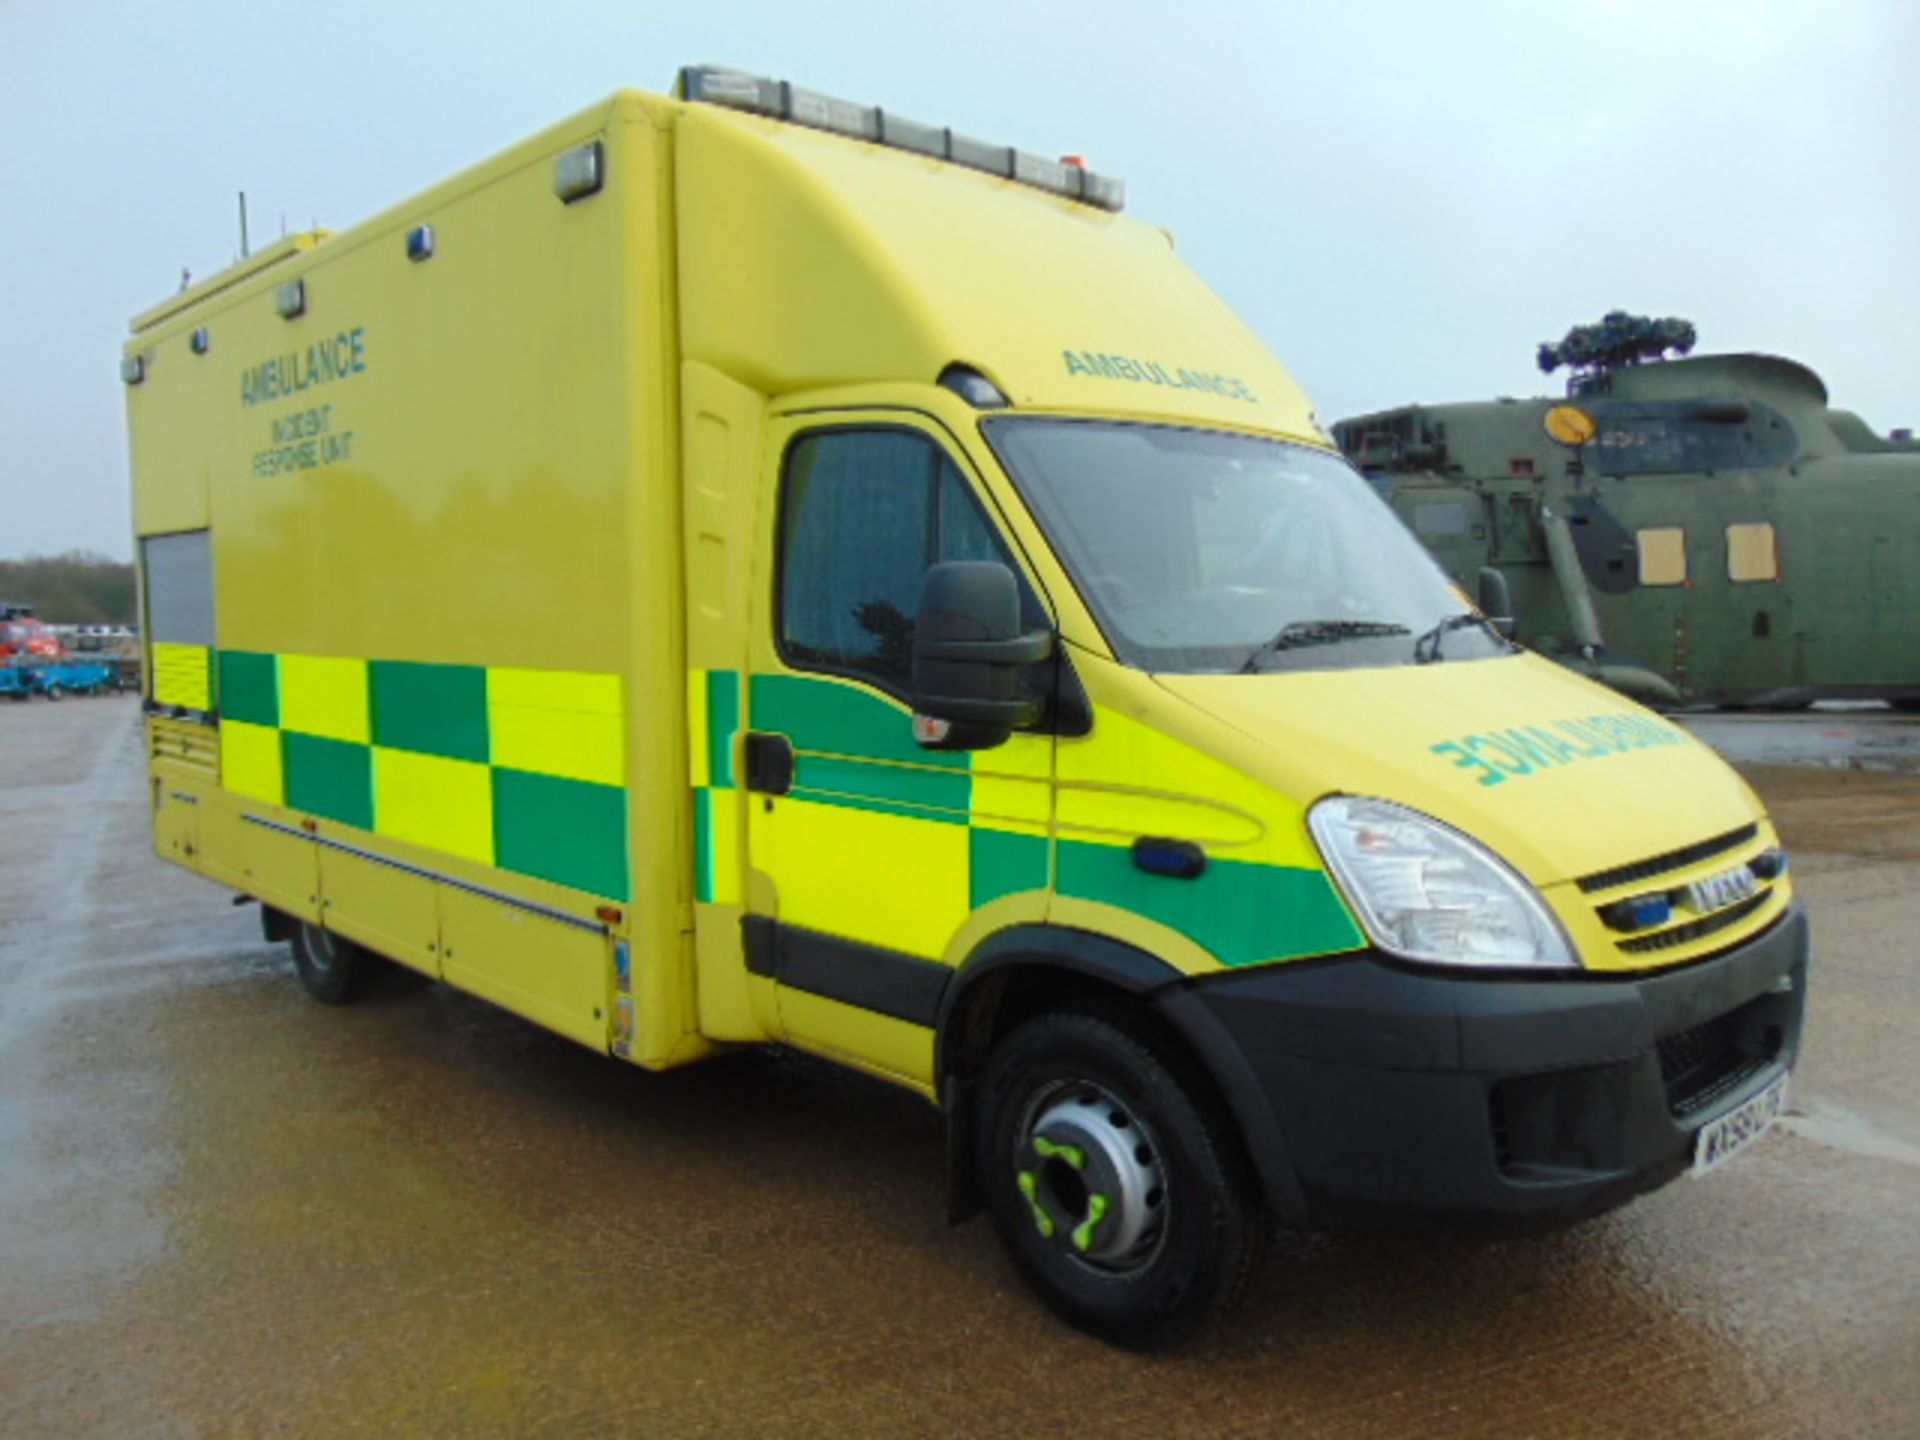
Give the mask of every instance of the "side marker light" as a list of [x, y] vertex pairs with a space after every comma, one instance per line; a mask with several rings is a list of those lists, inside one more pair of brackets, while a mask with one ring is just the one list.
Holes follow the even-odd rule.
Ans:
[[1198, 878], [1207, 868], [1207, 857], [1204, 850], [1193, 842], [1161, 837], [1140, 837], [1131, 846], [1132, 857], [1136, 867], [1148, 873], [1183, 879]]

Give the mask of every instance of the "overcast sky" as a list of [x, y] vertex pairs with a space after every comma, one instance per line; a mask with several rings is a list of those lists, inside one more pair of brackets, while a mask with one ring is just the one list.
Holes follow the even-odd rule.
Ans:
[[236, 258], [236, 191], [248, 192], [256, 247], [287, 228], [344, 227], [624, 85], [665, 91], [680, 63], [706, 60], [770, 74], [1046, 154], [1077, 153], [1128, 183], [1128, 212], [1173, 229], [1183, 255], [1251, 324], [1315, 398], [1323, 421], [1403, 402], [1546, 392], [1534, 345], [1615, 307], [1694, 319], [1705, 350], [1766, 350], [1804, 360], [1877, 429], [1920, 424], [1920, 183], [1920, 4], [1902, 0], [1353, 0], [1305, 3], [841, 5], [824, 0], [423, 5], [345, 0], [319, 5], [0, 0], [0, 557], [85, 547], [125, 558], [131, 551], [119, 349], [129, 316]]

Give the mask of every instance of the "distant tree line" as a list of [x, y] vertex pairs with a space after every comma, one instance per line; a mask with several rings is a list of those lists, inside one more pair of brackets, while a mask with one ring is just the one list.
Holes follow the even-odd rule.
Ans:
[[53, 556], [32, 555], [17, 559], [0, 559], [0, 602], [32, 606], [40, 619], [52, 624], [133, 624], [137, 614], [134, 565], [92, 551], [76, 550]]

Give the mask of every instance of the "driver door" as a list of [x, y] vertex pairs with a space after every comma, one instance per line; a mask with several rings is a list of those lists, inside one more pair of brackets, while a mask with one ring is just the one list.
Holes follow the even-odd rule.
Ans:
[[[895, 411], [822, 423], [818, 416], [772, 427], [762, 534], [746, 703], [748, 965], [775, 980], [781, 1029], [796, 1044], [917, 1084], [932, 1084], [934, 1021], [963, 933], [1043, 915], [1052, 872], [1049, 832], [1053, 746], [1050, 735], [1020, 734], [987, 751], [939, 753], [917, 745], [910, 706], [911, 652], [921, 579], [932, 564], [952, 560], [999, 560], [1022, 573], [944, 431]], [[1023, 576], [1023, 622], [1031, 629], [1051, 622]]]

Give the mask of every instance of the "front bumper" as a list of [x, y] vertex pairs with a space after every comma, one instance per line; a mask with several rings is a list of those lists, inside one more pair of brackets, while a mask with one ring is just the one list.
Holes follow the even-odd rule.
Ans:
[[[1648, 976], [1527, 978], [1438, 971], [1369, 955], [1273, 967], [1206, 980], [1188, 990], [1238, 1053], [1229, 1068], [1252, 1081], [1256, 1095], [1236, 1094], [1236, 1109], [1264, 1104], [1273, 1123], [1246, 1127], [1279, 1141], [1308, 1224], [1328, 1225], [1389, 1216], [1554, 1225], [1609, 1209], [1674, 1177], [1688, 1165], [1698, 1129], [1768, 1085], [1794, 1062], [1802, 1032], [1809, 947], [1805, 913], [1796, 905], [1765, 933], [1734, 950], [1678, 969]], [[1257, 1157], [1272, 1189], [1273, 1157]]]

